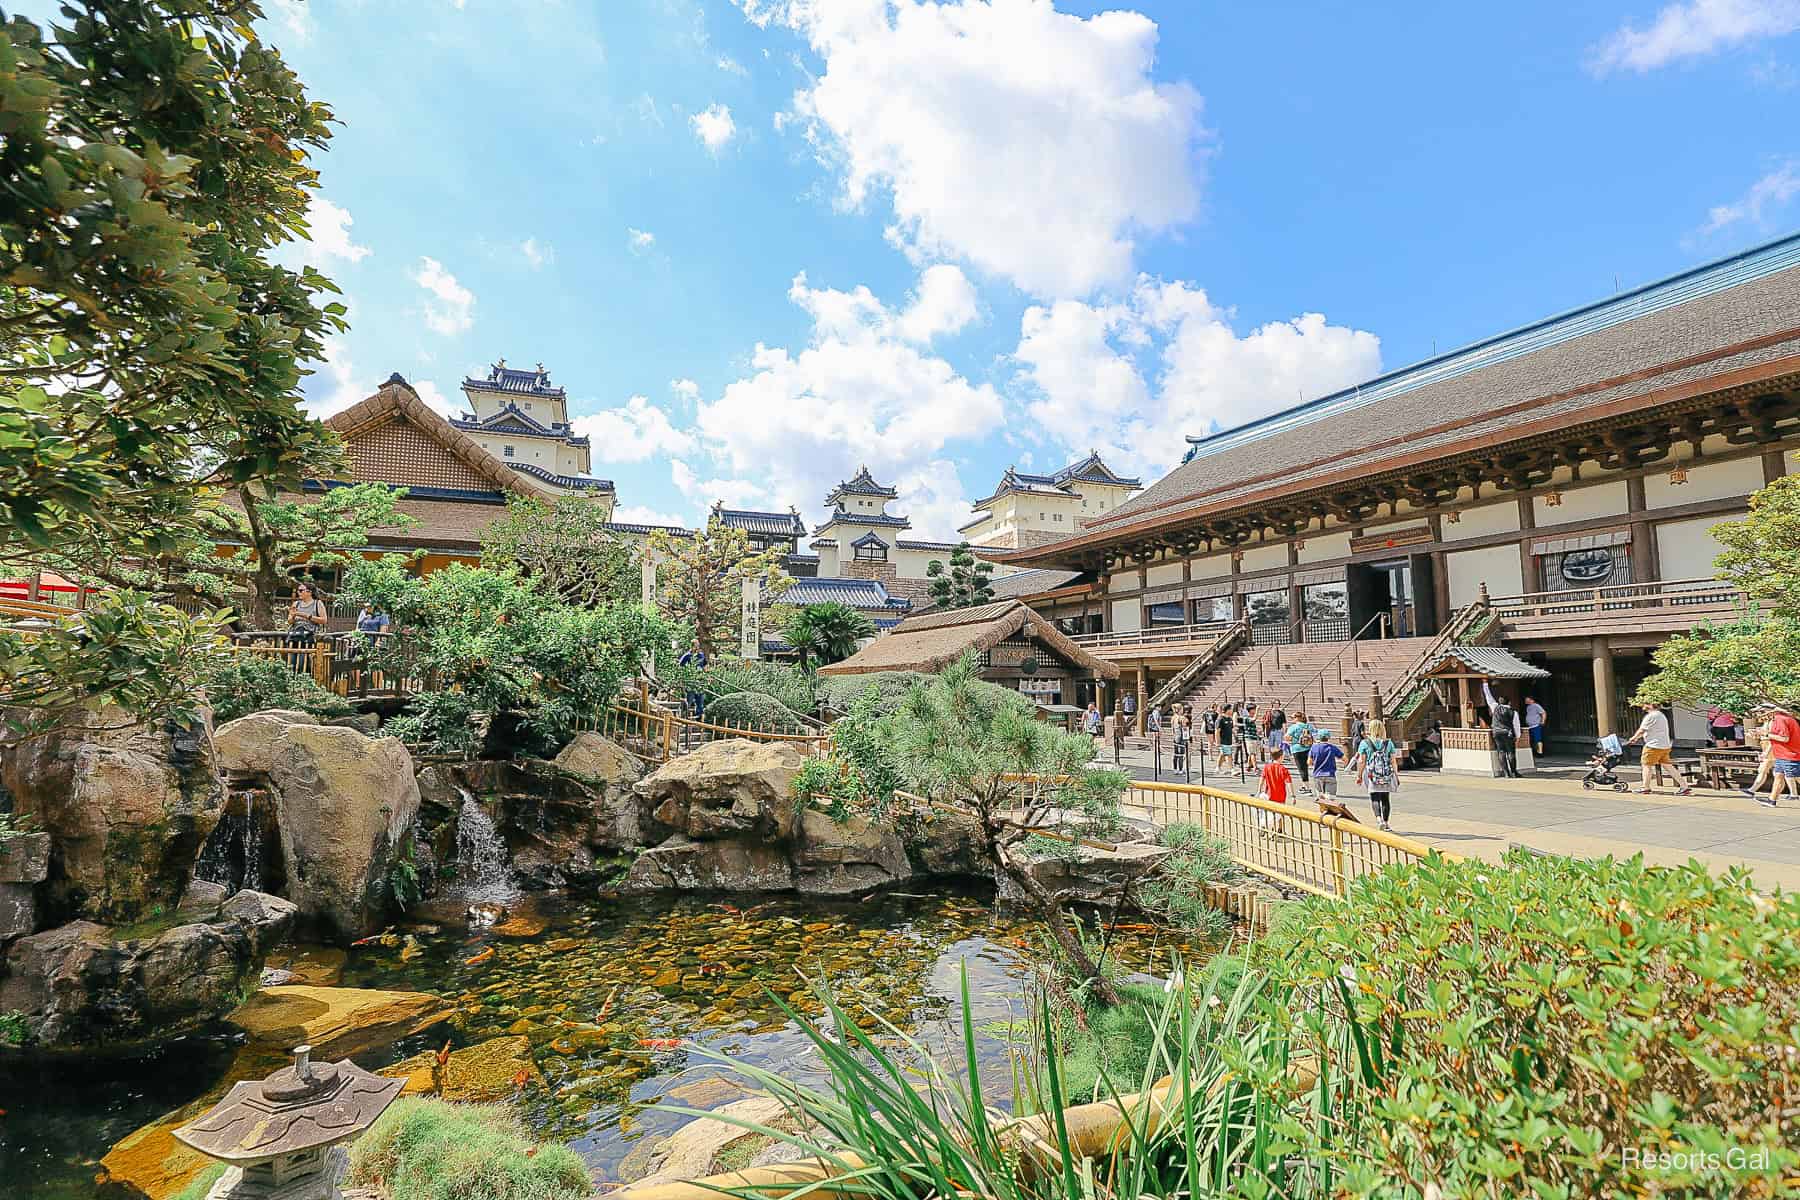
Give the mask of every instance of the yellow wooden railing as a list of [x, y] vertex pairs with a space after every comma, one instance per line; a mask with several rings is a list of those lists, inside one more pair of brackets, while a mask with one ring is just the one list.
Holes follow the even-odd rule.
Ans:
[[[1326, 897], [1345, 897], [1357, 876], [1421, 860], [1436, 849], [1427, 844], [1377, 829], [1352, 818], [1331, 815], [1293, 803], [1281, 804], [1212, 787], [1188, 784], [1133, 782], [1120, 801], [1127, 814], [1145, 817], [1158, 825], [1192, 824], [1226, 843], [1233, 861], [1250, 871], [1299, 890]], [[1033, 776], [1020, 779], [1028, 799], [1037, 796], [1047, 783]], [[1445, 859], [1456, 860], [1461, 856], [1438, 851]]]
[[825, 754], [830, 748], [830, 731], [793, 733], [764, 730], [743, 722], [695, 718], [654, 703], [645, 689], [615, 702], [594, 728], [651, 762], [665, 762], [711, 741], [734, 738], [791, 745], [807, 756]]

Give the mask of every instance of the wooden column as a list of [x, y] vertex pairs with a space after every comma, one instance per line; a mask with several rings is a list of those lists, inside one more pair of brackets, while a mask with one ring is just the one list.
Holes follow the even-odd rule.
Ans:
[[1597, 723], [1597, 735], [1603, 737], [1617, 732], [1613, 717], [1617, 707], [1617, 686], [1611, 647], [1608, 637], [1596, 637], [1591, 640], [1591, 648]]
[[1531, 496], [1520, 496], [1517, 501], [1521, 536], [1519, 544], [1522, 590], [1527, 593], [1535, 592], [1546, 586], [1545, 581], [1539, 577], [1536, 558], [1531, 552], [1532, 532], [1535, 528], [1535, 513]]
[[1784, 476], [1786, 472], [1786, 452], [1781, 450], [1771, 450], [1763, 453], [1762, 457], [1763, 471], [1765, 484], [1773, 483]]
[[1147, 730], [1147, 688], [1148, 666], [1139, 666], [1136, 670], [1136, 732], [1141, 734]]
[[1653, 527], [1648, 519], [1644, 478], [1641, 474], [1631, 476], [1627, 481], [1628, 512], [1632, 515], [1630, 557], [1634, 582], [1646, 582], [1660, 578]]

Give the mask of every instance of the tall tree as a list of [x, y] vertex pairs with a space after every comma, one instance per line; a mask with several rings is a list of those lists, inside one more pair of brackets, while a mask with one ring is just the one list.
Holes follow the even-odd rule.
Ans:
[[994, 597], [991, 585], [992, 564], [975, 558], [967, 541], [959, 544], [952, 553], [947, 568], [942, 560], [932, 560], [927, 567], [931, 598], [936, 607], [951, 609], [970, 607], [991, 602]]
[[[296, 75], [251, 29], [261, 10], [252, 0], [68, 0], [53, 28], [15, 17], [0, 26], [0, 240], [6, 290], [0, 294], [0, 568], [29, 569], [32, 558], [56, 547], [92, 546], [105, 561], [146, 561], [181, 547], [197, 530], [199, 506], [212, 488], [298, 486], [302, 468], [335, 440], [299, 407], [301, 363], [322, 356], [325, 336], [344, 328], [342, 304], [319, 302], [334, 286], [311, 267], [292, 272], [265, 257], [276, 244], [306, 234], [307, 190], [318, 183], [308, 155], [326, 145], [332, 114], [306, 96]], [[113, 597], [112, 642], [97, 639], [91, 622], [68, 623], [31, 638], [0, 634], [0, 700], [122, 701], [140, 712], [185, 708], [214, 617], [189, 619], [133, 593]], [[148, 665], [187, 665], [123, 687], [119, 670], [136, 655]]]
[[868, 616], [840, 602], [825, 602], [791, 608], [779, 626], [783, 637], [798, 654], [802, 670], [842, 661], [855, 653], [858, 641], [876, 635], [876, 626]]
[[1657, 671], [1646, 679], [1635, 696], [1639, 702], [1680, 703], [1698, 707], [1716, 703], [1741, 714], [1760, 701], [1800, 707], [1800, 476], [1787, 475], [1753, 495], [1746, 517], [1714, 526], [1712, 531], [1724, 548], [1714, 561], [1717, 576], [1742, 588], [1750, 600], [1734, 622], [1701, 625], [1686, 634], [1669, 639], [1652, 654]]
[[722, 647], [735, 644], [742, 606], [742, 585], [745, 580], [759, 581], [763, 603], [774, 602], [793, 580], [781, 570], [782, 552], [778, 549], [754, 550], [745, 531], [725, 525], [716, 515], [703, 530], [688, 536], [678, 536], [663, 530], [653, 531], [645, 545], [656, 564], [659, 609], [673, 623], [687, 626], [710, 658], [717, 655]]
[[552, 504], [528, 497], [511, 497], [505, 516], [488, 527], [481, 537], [483, 563], [493, 567], [515, 564], [564, 603], [588, 606], [638, 599], [640, 589], [636, 551], [627, 540], [608, 528], [610, 509], [596, 498], [573, 495], [557, 498]]

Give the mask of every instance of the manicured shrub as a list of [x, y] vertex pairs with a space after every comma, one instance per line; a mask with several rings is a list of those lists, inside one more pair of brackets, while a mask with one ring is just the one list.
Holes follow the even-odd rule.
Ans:
[[225, 659], [205, 676], [204, 683], [207, 695], [212, 704], [215, 723], [222, 723], [254, 712], [277, 708], [294, 709], [325, 718], [347, 715], [354, 710], [347, 702], [319, 685], [311, 676], [294, 670], [287, 664], [272, 658], [238, 654]]
[[1205, 887], [1241, 879], [1244, 870], [1232, 860], [1229, 843], [1206, 832], [1199, 824], [1176, 824], [1162, 829], [1158, 841], [1174, 851], [1138, 889], [1138, 898], [1143, 907], [1177, 927], [1220, 938], [1230, 930], [1230, 918], [1206, 901]]
[[800, 733], [809, 729], [800, 715], [772, 696], [756, 692], [734, 692], [707, 700], [704, 720], [708, 722], [777, 733]]
[[1448, 1196], [1775, 1195], [1778, 1179], [1799, 1167], [1800, 1039], [1800, 895], [1758, 895], [1741, 871], [1712, 878], [1699, 863], [1669, 870], [1629, 861], [1542, 858], [1520, 852], [1502, 866], [1437, 859], [1360, 880], [1348, 903], [1315, 901], [1252, 952], [1251, 964], [1272, 976], [1267, 1021], [1295, 1059], [1315, 1058], [1333, 1084], [1323, 1102], [1274, 1063], [1246, 1073], [1281, 1118], [1273, 1132], [1292, 1142], [1298, 1155], [1353, 1194], [1416, 1195], [1429, 1180]]
[[876, 696], [874, 710], [876, 716], [885, 716], [897, 709], [915, 685], [927, 681], [930, 677], [919, 672], [896, 671], [844, 676], [822, 676], [820, 702], [822, 707], [834, 713], [848, 713], [853, 703], [873, 686]]
[[512, 1110], [504, 1105], [460, 1105], [434, 1099], [410, 1098], [397, 1101], [352, 1147], [349, 1182], [382, 1188], [392, 1200], [571, 1200], [592, 1195], [592, 1185], [584, 1162], [565, 1146], [532, 1144]]

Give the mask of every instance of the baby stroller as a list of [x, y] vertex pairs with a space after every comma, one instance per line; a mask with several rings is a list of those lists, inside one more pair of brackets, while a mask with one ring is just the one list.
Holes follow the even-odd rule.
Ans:
[[1615, 734], [1597, 740], [1595, 754], [1589, 759], [1589, 769], [1582, 779], [1584, 789], [1592, 790], [1598, 787], [1611, 787], [1613, 791], [1622, 792], [1628, 791], [1628, 784], [1620, 779], [1613, 770], [1624, 758], [1623, 746]]

